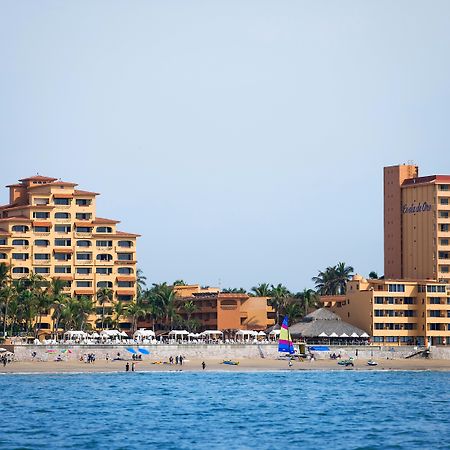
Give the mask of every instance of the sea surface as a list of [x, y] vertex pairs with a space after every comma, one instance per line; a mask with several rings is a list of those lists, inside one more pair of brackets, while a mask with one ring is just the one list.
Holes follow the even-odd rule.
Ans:
[[450, 449], [450, 372], [349, 371], [245, 372], [179, 372], [1, 375], [0, 449], [284, 449]]

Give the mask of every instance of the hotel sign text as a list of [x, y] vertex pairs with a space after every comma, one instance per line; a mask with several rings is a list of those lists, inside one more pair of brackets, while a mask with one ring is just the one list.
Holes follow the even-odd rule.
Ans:
[[405, 213], [413, 213], [426, 212], [431, 211], [432, 207], [431, 205], [426, 202], [422, 202], [424, 203], [420, 203], [416, 204], [414, 203], [410, 205], [403, 205], [402, 208], [402, 212]]

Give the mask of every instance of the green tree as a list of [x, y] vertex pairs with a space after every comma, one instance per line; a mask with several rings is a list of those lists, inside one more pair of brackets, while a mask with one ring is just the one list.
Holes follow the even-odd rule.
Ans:
[[253, 292], [254, 296], [261, 297], [270, 297], [272, 293], [269, 283], [261, 283], [256, 286], [252, 287], [251, 290]]
[[137, 269], [136, 274], [136, 281], [137, 291], [137, 295], [139, 298], [146, 285], [146, 281], [147, 279], [142, 270], [143, 269]]
[[369, 279], [377, 279], [379, 278], [377, 272], [373, 271], [372, 270], [369, 274]]
[[278, 325], [280, 322], [281, 314], [284, 313], [285, 308], [290, 299], [292, 295], [288, 289], [283, 285], [280, 282], [277, 286], [271, 285], [271, 297], [269, 303], [274, 308], [276, 315]]
[[221, 291], [224, 293], [231, 293], [242, 294], [246, 294], [247, 292], [244, 288], [240, 287], [242, 288], [226, 288]]
[[111, 289], [107, 288], [102, 288], [97, 291], [97, 300], [99, 304], [100, 304], [102, 308], [101, 319], [101, 326], [102, 330], [104, 329], [105, 313], [105, 304], [111, 302], [112, 302], [113, 296], [113, 292]]
[[134, 300], [126, 306], [126, 308], [125, 315], [130, 318], [132, 319], [132, 333], [136, 332], [138, 320], [142, 317], [144, 317], [146, 313], [146, 309], [139, 303], [135, 300]]

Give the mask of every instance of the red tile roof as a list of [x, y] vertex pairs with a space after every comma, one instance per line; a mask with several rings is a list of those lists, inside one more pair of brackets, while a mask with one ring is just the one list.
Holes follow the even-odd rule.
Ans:
[[30, 177], [27, 178], [21, 179], [19, 181], [23, 182], [28, 181], [43, 181], [52, 182], [57, 180], [57, 178], [54, 178], [38, 175]]
[[74, 190], [74, 196], [82, 196], [86, 195], [87, 196], [91, 196], [100, 195], [99, 193], [87, 191], [79, 190]]
[[114, 224], [119, 223], [121, 222], [116, 220], [110, 219], [97, 217], [93, 222], [95, 224]]
[[432, 176], [428, 176], [413, 178], [406, 179], [401, 185], [406, 186], [418, 184], [430, 183], [434, 182], [441, 183], [450, 183], [450, 175], [430, 175]]
[[9, 217], [0, 219], [0, 222], [9, 221], [25, 221], [30, 222], [32, 221], [28, 218], [24, 216], [13, 216]]

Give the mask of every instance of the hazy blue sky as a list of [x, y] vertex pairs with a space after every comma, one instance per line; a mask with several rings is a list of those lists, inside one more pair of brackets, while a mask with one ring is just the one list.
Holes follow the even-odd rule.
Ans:
[[[295, 290], [312, 285], [311, 278], [318, 270], [341, 260], [353, 265], [358, 272], [383, 271], [382, 166], [415, 160], [422, 174], [450, 173], [450, 1], [245, 1], [79, 1], [0, 1], [0, 143], [3, 186], [36, 172], [79, 183], [81, 189], [98, 191], [98, 216], [121, 219], [121, 229], [142, 234], [138, 250], [139, 264], [151, 282], [179, 279], [213, 285], [250, 287], [259, 282], [283, 283]], [[6, 189], [2, 190], [1, 203], [8, 202]]]

